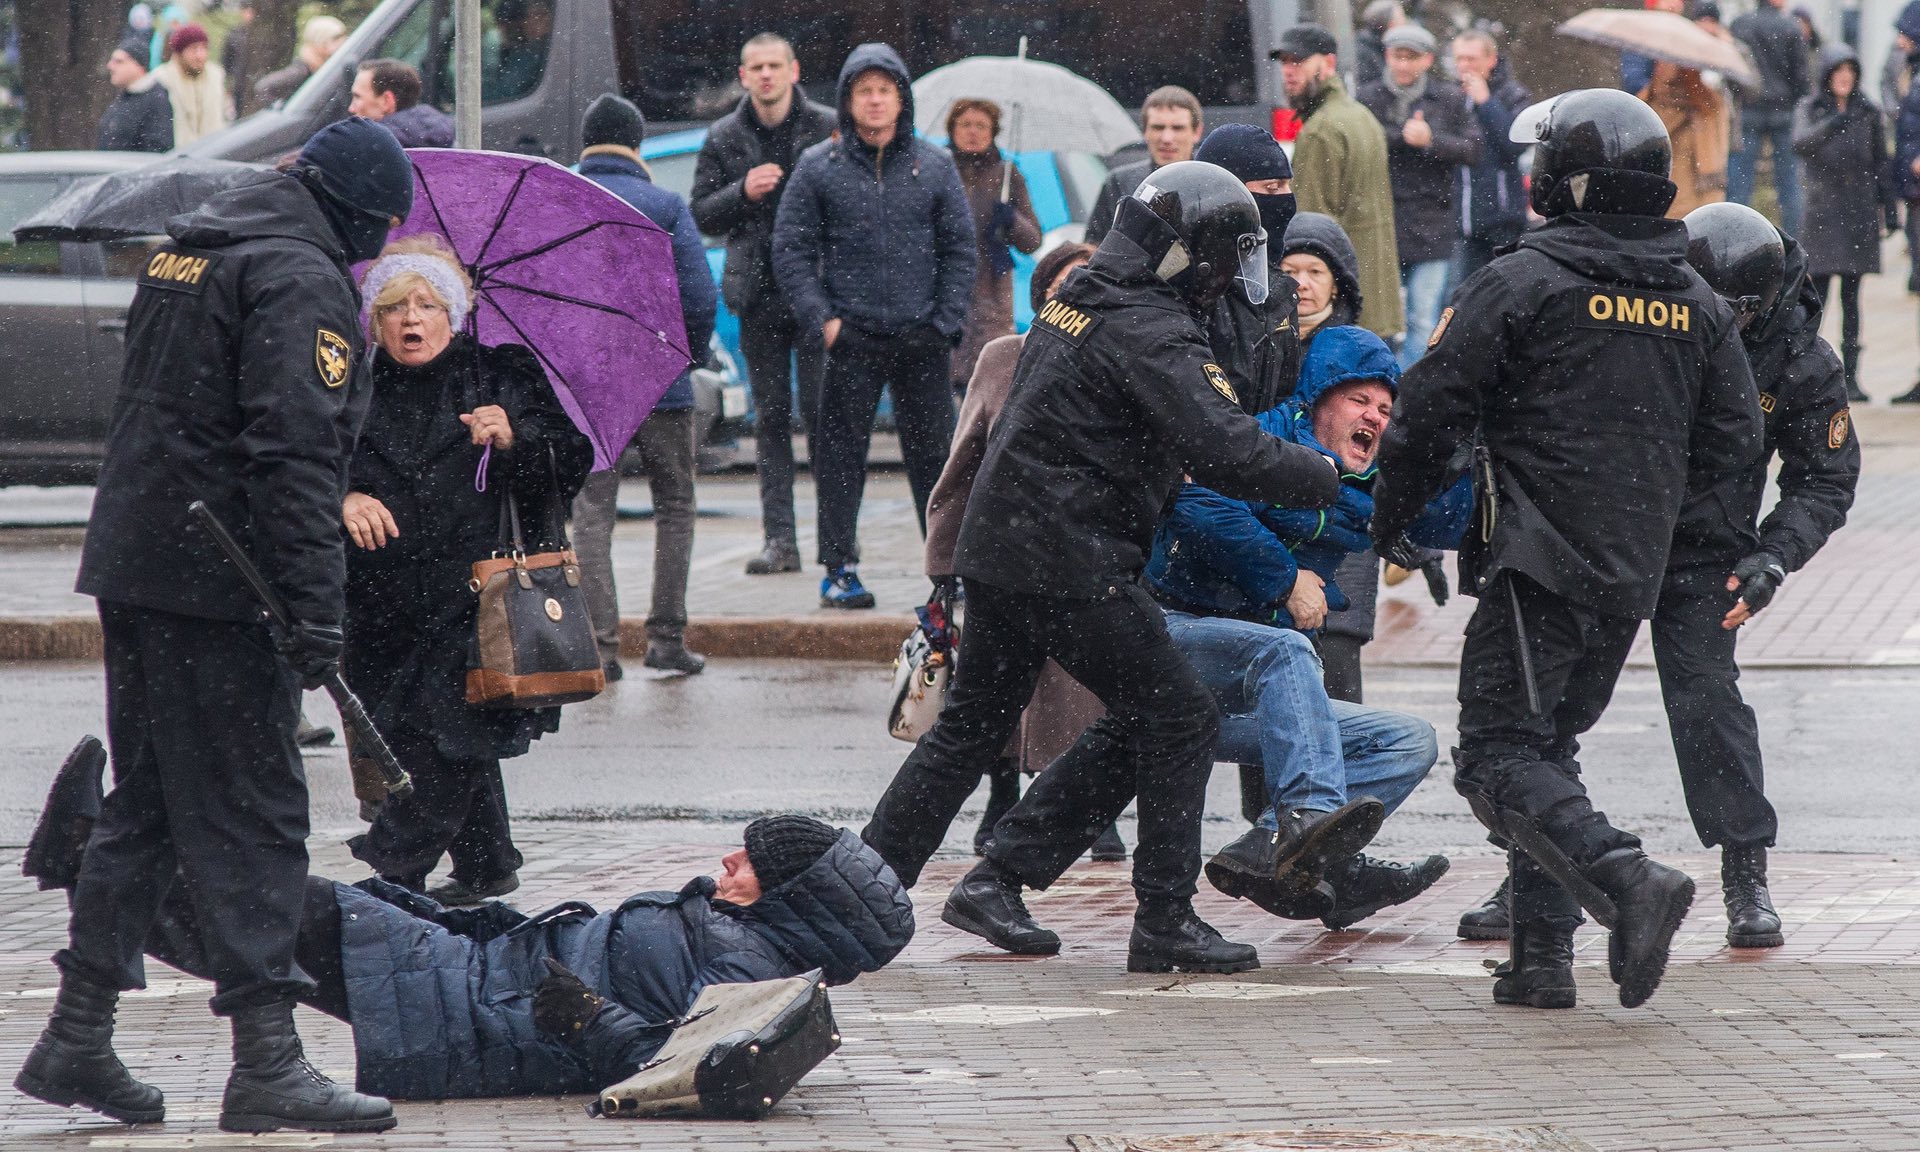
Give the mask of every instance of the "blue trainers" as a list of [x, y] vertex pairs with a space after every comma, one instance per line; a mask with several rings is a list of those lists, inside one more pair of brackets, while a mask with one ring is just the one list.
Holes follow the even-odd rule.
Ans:
[[860, 582], [856, 569], [851, 566], [841, 566], [828, 569], [827, 576], [821, 581], [821, 603], [823, 607], [846, 609], [870, 609], [875, 607], [875, 598]]

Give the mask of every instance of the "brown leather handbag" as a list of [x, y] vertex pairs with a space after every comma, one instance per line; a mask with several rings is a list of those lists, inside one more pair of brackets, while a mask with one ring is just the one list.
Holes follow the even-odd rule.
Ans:
[[[560, 531], [560, 550], [528, 554], [525, 550], [517, 503], [507, 485], [503, 485], [501, 546], [491, 558], [474, 563], [469, 587], [479, 598], [476, 632], [476, 658], [466, 675], [465, 701], [479, 707], [527, 709], [551, 707], [593, 698], [604, 689], [605, 679], [582, 587], [580, 567], [566, 535], [556, 476], [552, 487], [553, 521]], [[550, 450], [548, 467], [557, 474]]]

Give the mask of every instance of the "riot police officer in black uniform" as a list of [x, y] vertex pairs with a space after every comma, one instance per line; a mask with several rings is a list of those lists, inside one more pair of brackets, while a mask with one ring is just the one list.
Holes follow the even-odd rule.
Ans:
[[[358, 298], [348, 265], [374, 257], [412, 202], [412, 166], [386, 128], [358, 118], [330, 125], [310, 139], [290, 174], [270, 173], [169, 222], [170, 237], [147, 264], [130, 311], [125, 366], [82, 558], [77, 590], [98, 598], [104, 644], [114, 788], [105, 798], [73, 891], [69, 946], [54, 957], [62, 977], [51, 1020], [15, 1082], [20, 1091], [56, 1104], [84, 1106], [130, 1124], [163, 1119], [162, 1092], [133, 1079], [110, 1046], [118, 993], [144, 987], [142, 947], [176, 872], [187, 889], [215, 977], [214, 1013], [231, 1018], [235, 1059], [218, 1122], [227, 1131], [379, 1131], [395, 1124], [390, 1104], [334, 1084], [306, 1063], [293, 1024], [293, 999], [314, 986], [293, 959], [307, 869], [308, 795], [295, 739], [299, 694], [336, 666], [342, 645], [344, 558], [340, 523], [347, 459], [367, 399]], [[238, 537], [299, 624], [270, 634], [258, 603], [186, 509], [202, 499]]]
[[988, 764], [1007, 743], [1048, 656], [1101, 699], [1108, 711], [997, 825], [987, 859], [952, 892], [943, 919], [1015, 952], [1057, 952], [1060, 939], [1031, 921], [1020, 886], [1046, 888], [1138, 794], [1140, 837], [1133, 874], [1139, 906], [1128, 965], [1135, 970], [1241, 971], [1258, 966], [1254, 948], [1225, 941], [1190, 907], [1200, 866], [1200, 821], [1219, 718], [1211, 696], [1170, 640], [1161, 612], [1139, 582], [1156, 524], [1184, 475], [1234, 495], [1299, 507], [1326, 507], [1337, 495], [1337, 472], [1326, 457], [1266, 435], [1244, 410], [1203, 335], [1206, 311], [1226, 290], [1246, 291], [1254, 304], [1265, 299], [1267, 263], [1259, 214], [1244, 184], [1218, 166], [1190, 161], [1158, 169], [1121, 207], [1097, 254], [1036, 317], [965, 512], [956, 558], [968, 597], [955, 678], [939, 720], [903, 764], [862, 835], [911, 885]]
[[[1673, 553], [1652, 627], [1653, 648], [1689, 811], [1704, 845], [1722, 847], [1723, 894], [1729, 918], [1728, 941], [1732, 947], [1776, 947], [1785, 941], [1767, 890], [1766, 853], [1776, 835], [1776, 815], [1765, 797], [1755, 715], [1738, 693], [1734, 642], [1738, 625], [1766, 606], [1787, 574], [1800, 569], [1846, 520], [1862, 465], [1840, 359], [1819, 334], [1823, 301], [1800, 247], [1753, 209], [1725, 202], [1688, 213], [1689, 262], [1741, 317], [1742, 340], [1757, 383], [1765, 430], [1765, 456], [1751, 467], [1689, 497], [1675, 533]], [[1758, 518], [1773, 453], [1780, 454], [1779, 500], [1763, 521]]]
[[[1703, 488], [1690, 487], [1678, 524], [1650, 634], [1690, 817], [1705, 845], [1722, 847], [1722, 878], [1730, 947], [1777, 947], [1785, 941], [1767, 890], [1766, 855], [1778, 829], [1775, 813], [1765, 796], [1756, 720], [1738, 692], [1734, 629], [1768, 604], [1786, 574], [1799, 569], [1845, 521], [1861, 467], [1841, 362], [1818, 333], [1823, 303], [1798, 245], [1749, 207], [1713, 203], [1687, 214], [1688, 262], [1735, 311], [1757, 384], [1764, 421], [1766, 457], [1747, 470], [1710, 478]], [[1461, 919], [1463, 934], [1496, 939], [1508, 932], [1505, 888]], [[1771, 457], [1780, 454], [1779, 501], [1756, 529]]]
[[1583, 906], [1612, 930], [1609, 960], [1622, 1005], [1638, 1006], [1658, 988], [1670, 943], [1694, 896], [1691, 878], [1647, 858], [1635, 837], [1611, 826], [1588, 800], [1574, 759], [1578, 738], [1605, 707], [1640, 621], [1654, 611], [1687, 481], [1749, 470], [1760, 456], [1761, 427], [1757, 396], [1731, 311], [1686, 263], [1686, 228], [1661, 217], [1673, 198], [1668, 133], [1644, 102], [1614, 90], [1581, 90], [1535, 107], [1516, 121], [1514, 139], [1537, 144], [1530, 196], [1546, 222], [1462, 286], [1430, 339], [1428, 353], [1404, 378], [1396, 412], [1382, 443], [1371, 531], [1384, 556], [1445, 479], [1449, 459], [1462, 442], [1479, 439], [1480, 526], [1470, 530], [1461, 552], [1462, 586], [1480, 598], [1464, 639], [1455, 786], [1510, 852], [1513, 950], [1494, 987], [1495, 1002], [1547, 1008], [1574, 1004], [1570, 945]]

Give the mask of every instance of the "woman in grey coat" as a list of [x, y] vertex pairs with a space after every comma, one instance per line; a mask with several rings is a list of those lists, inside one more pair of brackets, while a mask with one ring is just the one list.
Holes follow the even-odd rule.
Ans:
[[1834, 278], [1839, 278], [1842, 332], [1841, 352], [1849, 398], [1858, 402], [1868, 399], [1856, 381], [1860, 350], [1860, 287], [1862, 275], [1879, 272], [1882, 226], [1890, 233], [1898, 227], [1898, 214], [1881, 111], [1859, 92], [1860, 64], [1854, 50], [1838, 42], [1822, 50], [1819, 88], [1796, 107], [1792, 145], [1803, 162], [1807, 189], [1803, 228], [1797, 238], [1809, 259], [1809, 273], [1827, 299]]

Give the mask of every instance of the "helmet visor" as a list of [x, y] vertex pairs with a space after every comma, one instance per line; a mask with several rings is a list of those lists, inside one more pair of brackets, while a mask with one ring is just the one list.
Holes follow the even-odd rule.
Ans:
[[1539, 143], [1543, 137], [1542, 132], [1550, 119], [1553, 107], [1561, 97], [1555, 96], [1528, 106], [1516, 115], [1509, 130], [1509, 141], [1526, 145]]
[[1258, 306], [1266, 302], [1269, 295], [1269, 284], [1267, 235], [1264, 230], [1258, 233], [1242, 234], [1239, 243], [1239, 270], [1236, 279], [1246, 299], [1251, 305]]

